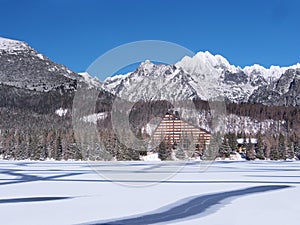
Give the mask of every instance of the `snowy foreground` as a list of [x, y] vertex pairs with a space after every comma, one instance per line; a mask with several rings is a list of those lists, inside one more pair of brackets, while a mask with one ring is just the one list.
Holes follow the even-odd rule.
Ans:
[[0, 185], [0, 210], [1, 224], [108, 224], [128, 225], [143, 224], [173, 224], [190, 225], [207, 224], [211, 225], [281, 224], [299, 224], [300, 218], [300, 205], [298, 201], [300, 194], [300, 162], [279, 162], [263, 161], [245, 162], [221, 161], [205, 164], [201, 162], [189, 162], [185, 163], [173, 162], [102, 162], [93, 164], [85, 162], [32, 162], [0, 161]]

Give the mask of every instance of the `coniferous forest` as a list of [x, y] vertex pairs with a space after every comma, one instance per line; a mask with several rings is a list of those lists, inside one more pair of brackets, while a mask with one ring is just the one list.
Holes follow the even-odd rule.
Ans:
[[[0, 108], [1, 121], [0, 126], [0, 154], [3, 159], [19, 159], [44, 160], [48, 159], [61, 160], [139, 160], [139, 154], [145, 154], [144, 149], [135, 149], [128, 147], [119, 141], [112, 128], [110, 113], [106, 118], [97, 121], [97, 134], [90, 134], [83, 128], [93, 125], [88, 122], [82, 122], [83, 132], [79, 136], [74, 131], [72, 121], [72, 93], [68, 93], [54, 97], [50, 95], [43, 96], [42, 101], [31, 101], [32, 93], [27, 92], [27, 101], [21, 104], [17, 97], [7, 105], [4, 104], [4, 95], [2, 95], [2, 104]], [[249, 117], [258, 124], [265, 120], [272, 120], [274, 125], [268, 130], [262, 127], [255, 134], [241, 129], [236, 132], [226, 132], [218, 145], [218, 156], [222, 158], [228, 157], [233, 152], [240, 148], [245, 151], [245, 157], [250, 160], [257, 159], [269, 159], [273, 160], [286, 159], [296, 159], [300, 157], [300, 147], [299, 128], [300, 112], [298, 108], [294, 107], [267, 106], [256, 104], [241, 104], [227, 103], [226, 108], [226, 115], [235, 115], [239, 118], [244, 117]], [[148, 138], [148, 134], [142, 132], [143, 128], [153, 117], [163, 117], [165, 113], [173, 107], [170, 103], [163, 101], [136, 102], [129, 115], [130, 128], [138, 138]], [[162, 160], [171, 160], [172, 151], [178, 159], [187, 159], [188, 155], [180, 150], [179, 143], [171, 144], [165, 139], [155, 150]], [[110, 112], [113, 98], [108, 96], [102, 103], [103, 96], [108, 94], [102, 91], [94, 113], [105, 112]], [[205, 112], [209, 125], [209, 103], [195, 99], [194, 103], [199, 113]], [[199, 146], [195, 146], [193, 156], [200, 156], [205, 160], [208, 149]], [[245, 143], [238, 146], [237, 139], [256, 138], [257, 142], [256, 146]], [[62, 106], [68, 107], [68, 113], [62, 116], [57, 115], [53, 111]], [[238, 119], [235, 123], [241, 123]]]

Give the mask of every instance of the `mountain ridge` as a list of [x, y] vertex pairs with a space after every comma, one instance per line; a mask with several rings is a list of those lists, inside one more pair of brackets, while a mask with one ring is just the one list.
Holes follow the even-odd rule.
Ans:
[[[142, 62], [136, 70], [130, 73], [109, 77], [103, 82], [102, 87], [106, 90], [120, 97], [130, 101], [145, 100], [167, 100], [170, 95], [175, 100], [191, 99], [197, 97], [203, 100], [213, 100], [220, 96], [225, 100], [236, 103], [248, 102], [254, 91], [263, 86], [270, 85], [275, 82], [283, 76], [287, 70], [296, 70], [300, 69], [300, 63], [287, 67], [271, 66], [270, 68], [266, 68], [260, 65], [256, 64], [242, 68], [238, 66], [231, 65], [226, 58], [220, 55], [213, 55], [207, 51], [205, 52], [198, 52], [195, 56], [191, 57], [186, 56], [180, 61], [173, 65], [159, 65], [151, 63], [149, 60]], [[147, 79], [150, 85], [157, 88], [152, 92], [146, 86], [145, 82], [141, 78]], [[164, 93], [171, 92], [163, 95], [158, 94], [157, 89], [164, 90]], [[139, 88], [131, 88], [132, 84]], [[180, 76], [180, 80], [175, 78]], [[254, 96], [250, 99], [256, 99]], [[191, 93], [188, 95], [183, 93]], [[257, 103], [265, 103], [262, 101]], [[169, 83], [170, 88], [167, 88]]]

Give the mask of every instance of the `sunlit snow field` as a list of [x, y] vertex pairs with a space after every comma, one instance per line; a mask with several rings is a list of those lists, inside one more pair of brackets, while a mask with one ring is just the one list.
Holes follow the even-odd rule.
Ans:
[[0, 196], [0, 210], [1, 224], [112, 224], [180, 224], [184, 225], [197, 224], [233, 225], [249, 224], [299, 224], [300, 218], [300, 162], [287, 162], [255, 161], [251, 162], [221, 161], [205, 164], [198, 162], [102, 162], [95, 163], [81, 162], [50, 162], [12, 161], [0, 161]]

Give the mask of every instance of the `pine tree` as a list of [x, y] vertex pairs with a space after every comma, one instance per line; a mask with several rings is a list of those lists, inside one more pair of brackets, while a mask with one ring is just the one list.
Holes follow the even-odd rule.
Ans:
[[33, 132], [30, 132], [28, 142], [28, 152], [30, 156], [30, 159], [33, 160], [38, 160], [37, 157], [39, 158], [40, 154], [40, 153], [37, 140], [34, 135]]
[[270, 157], [271, 160], [279, 160], [279, 152], [277, 147], [275, 146], [271, 146]]
[[[92, 149], [92, 153], [91, 155], [93, 158], [93, 160], [100, 161], [109, 161], [113, 159], [113, 156], [105, 149], [103, 144], [100, 142], [95, 142]], [[81, 154], [77, 150], [76, 148], [75, 148], [72, 154], [76, 159], [77, 160], [82, 158]], [[119, 156], [122, 154], [129, 154], [126, 152], [126, 148], [125, 151], [119, 152], [121, 153], [117, 155]], [[133, 152], [132, 156], [134, 154]], [[128, 160], [130, 160], [129, 158]]]
[[195, 157], [199, 157], [200, 156], [201, 158], [202, 151], [200, 149], [200, 145], [198, 142], [195, 146], [195, 151], [193, 156]]
[[286, 151], [285, 142], [285, 138], [283, 134], [280, 134], [279, 137], [278, 149], [279, 155], [279, 159], [284, 159], [285, 161], [286, 157]]
[[294, 159], [295, 158], [294, 149], [294, 143], [290, 140], [288, 141], [287, 154], [287, 158], [290, 159]]
[[47, 131], [43, 131], [43, 133], [40, 138], [39, 142], [40, 142], [41, 149], [41, 153], [39, 161], [40, 160], [44, 160], [48, 158], [47, 140]]
[[194, 158], [195, 157], [201, 157], [203, 155], [204, 145], [205, 145], [204, 138], [204, 134], [202, 133], [201, 132], [198, 138], [197, 143], [195, 146]]
[[5, 147], [4, 155], [4, 159], [14, 159], [14, 133], [13, 135], [12, 130], [8, 130], [6, 134]]
[[176, 150], [175, 157], [178, 159], [183, 160], [187, 158], [186, 154], [184, 150], [180, 145]]
[[170, 148], [169, 150], [169, 147], [164, 139], [159, 145], [158, 148], [158, 157], [162, 160], [170, 160], [171, 158], [171, 152], [172, 152]]
[[227, 135], [224, 136], [228, 139], [228, 143], [230, 147], [231, 151], [236, 152], [237, 152], [238, 148], [237, 137], [237, 135], [233, 133], [230, 133]]
[[254, 147], [252, 143], [251, 144], [251, 140], [249, 137], [248, 142], [246, 145], [246, 158], [249, 160], [253, 160], [257, 157], [255, 157]]
[[56, 149], [55, 159], [57, 160], [61, 160], [63, 155], [63, 150], [61, 138], [60, 134], [58, 134], [56, 141], [56, 147], [55, 151]]
[[78, 160], [82, 160], [83, 158], [80, 148], [76, 142], [75, 136], [73, 131], [71, 131], [70, 139], [67, 147], [68, 148], [71, 155], [70, 157], [73, 159]]
[[120, 143], [119, 148], [120, 153], [118, 155], [117, 160], [120, 161], [130, 161], [132, 158], [130, 154], [130, 153], [125, 145]]
[[294, 143], [294, 153], [296, 157], [300, 160], [300, 143], [298, 138], [296, 136]]
[[228, 158], [230, 156], [230, 152], [232, 151], [227, 138], [224, 138], [222, 144], [219, 149], [219, 153], [220, 157], [224, 158]]
[[20, 131], [16, 131], [15, 137], [16, 141], [16, 159], [18, 160], [22, 160], [26, 159], [25, 156], [24, 152], [26, 151], [26, 146], [25, 141], [21, 132]]
[[264, 151], [264, 147], [262, 139], [261, 133], [258, 133], [257, 136], [257, 144], [255, 148], [256, 156], [256, 158], [263, 160], [265, 159]]
[[54, 154], [55, 150], [55, 132], [54, 134], [53, 130], [49, 130], [47, 134], [46, 141], [47, 145], [46, 146], [48, 157], [49, 158], [54, 158], [55, 152]]
[[218, 155], [221, 143], [222, 143], [222, 141], [220, 133], [217, 133], [211, 136], [211, 138], [210, 143], [208, 147], [204, 152], [203, 157], [204, 160], [214, 160]]

